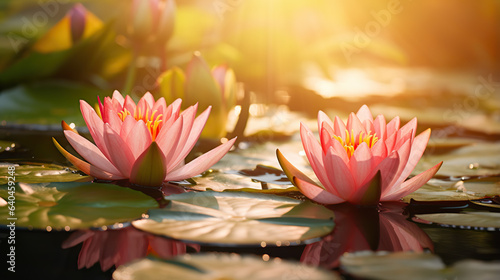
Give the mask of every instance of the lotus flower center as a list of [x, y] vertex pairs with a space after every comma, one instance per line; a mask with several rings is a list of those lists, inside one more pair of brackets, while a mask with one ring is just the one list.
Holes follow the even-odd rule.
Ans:
[[141, 112], [141, 108], [136, 108], [133, 113], [124, 108], [118, 115], [123, 122], [128, 115], [133, 116], [137, 121], [142, 120], [144, 121], [147, 127], [151, 134], [153, 142], [161, 129], [162, 123], [162, 119], [163, 115], [161, 114], [156, 115], [157, 110], [150, 112], [148, 107], [145, 112]]
[[372, 134], [370, 130], [366, 135], [364, 132], [360, 132], [359, 134], [355, 136], [353, 131], [352, 130], [350, 134], [346, 129], [346, 135], [344, 140], [341, 136], [333, 135], [333, 138], [340, 142], [341, 144], [345, 149], [349, 158], [354, 154], [354, 152], [357, 148], [363, 142], [367, 144], [369, 148], [372, 148], [374, 144], [378, 141], [378, 138], [375, 133]]

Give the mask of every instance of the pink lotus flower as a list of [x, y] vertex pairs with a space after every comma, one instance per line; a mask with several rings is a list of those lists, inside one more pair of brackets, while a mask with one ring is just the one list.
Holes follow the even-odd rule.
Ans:
[[405, 181], [413, 170], [423, 154], [430, 136], [430, 128], [415, 137], [417, 122], [416, 117], [400, 128], [400, 120], [397, 116], [387, 124], [383, 115], [379, 115], [374, 119], [368, 107], [364, 104], [356, 114], [351, 113], [345, 125], [337, 116], [333, 122], [324, 112], [320, 111], [318, 115], [318, 125], [320, 142], [316, 140], [311, 130], [301, 123], [300, 133], [305, 152], [313, 170], [321, 183], [324, 187], [317, 184], [297, 169], [277, 150], [277, 157], [282, 168], [294, 185], [306, 196], [312, 200], [322, 204], [335, 204], [345, 202], [362, 205], [375, 205], [380, 201], [393, 201], [411, 193], [427, 182], [440, 168], [442, 161], [428, 170]]
[[55, 145], [64, 156], [79, 169], [85, 173], [100, 179], [110, 180], [129, 179], [132, 183], [145, 186], [159, 186], [164, 181], [173, 181], [182, 180], [200, 174], [218, 161], [229, 151], [237, 138], [234, 138], [185, 164], [184, 159], [195, 145], [207, 120], [211, 107], [208, 108], [196, 118], [197, 104], [188, 108], [180, 113], [181, 100], [179, 98], [167, 107], [164, 97], [155, 102], [154, 98], [150, 93], [146, 93], [137, 104], [128, 96], [124, 97], [116, 90], [111, 98], [106, 97], [103, 104], [100, 100], [98, 113], [85, 101], [80, 101], [80, 108], [95, 145], [71, 129], [63, 121], [64, 134], [71, 145], [87, 162], [81, 160], [65, 151], [54, 138]]

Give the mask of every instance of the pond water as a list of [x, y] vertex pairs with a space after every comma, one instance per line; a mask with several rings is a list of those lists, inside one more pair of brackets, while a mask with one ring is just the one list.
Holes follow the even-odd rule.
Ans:
[[[445, 160], [445, 165], [427, 185], [399, 202], [382, 204], [376, 209], [342, 205], [323, 207], [310, 203], [289, 182], [277, 163], [274, 151], [277, 147], [309, 175], [313, 174], [303, 153], [297, 132], [258, 132], [248, 137], [210, 170], [202, 175], [185, 181], [166, 184], [161, 188], [139, 188], [122, 181], [112, 182], [97, 181], [91, 184], [104, 187], [94, 191], [88, 184], [92, 179], [72, 168], [53, 146], [51, 138], [64, 139], [61, 131], [3, 126], [0, 130], [2, 145], [7, 146], [0, 153], [0, 184], [7, 184], [9, 166], [15, 166], [18, 182], [25, 183], [17, 189], [17, 213], [27, 217], [32, 226], [25, 226], [20, 219], [15, 231], [15, 277], [34, 277], [46, 279], [110, 279], [118, 266], [149, 257], [155, 270], [160, 265], [174, 266], [165, 270], [178, 272], [194, 264], [184, 257], [186, 253], [195, 256], [196, 264], [210, 263], [214, 259], [197, 259], [198, 253], [233, 253], [256, 256], [258, 260], [278, 266], [290, 260], [331, 271], [347, 279], [363, 279], [396, 273], [395, 264], [404, 259], [403, 269], [416, 278], [430, 275], [439, 279], [454, 279], [461, 267], [481, 275], [489, 271], [498, 272], [500, 256], [500, 179], [497, 137], [493, 134], [461, 130], [461, 135], [450, 135], [445, 138], [433, 136], [426, 153], [415, 170], [420, 172], [439, 160]], [[79, 211], [84, 211], [86, 216], [98, 217], [106, 211], [104, 226], [94, 227], [72, 222], [70, 217]], [[1, 225], [0, 241], [3, 276], [10, 248], [8, 242], [11, 228]], [[39, 199], [34, 209], [20, 203], [20, 194]], [[215, 144], [203, 140], [191, 154], [191, 158]], [[303, 273], [291, 273], [287, 279], [323, 279]], [[242, 206], [232, 200], [243, 192], [250, 201]], [[82, 206], [79, 201], [90, 201], [92, 195], [101, 196], [103, 200]], [[161, 217], [175, 220], [166, 226], [154, 224]], [[137, 198], [126, 191], [132, 188], [146, 195]], [[393, 252], [383, 258], [366, 252]], [[163, 210], [149, 210], [142, 221], [134, 221], [149, 209], [159, 207]], [[46, 194], [43, 187], [54, 187], [56, 194]], [[226, 270], [239, 265], [229, 263], [219, 269]], [[461, 263], [466, 260], [486, 261], [479, 263]], [[223, 198], [211, 191], [225, 191]], [[179, 258], [174, 262], [162, 262], [175, 256]], [[109, 183], [120, 186], [116, 189], [108, 187]], [[44, 221], [54, 225], [43, 227]], [[129, 206], [121, 204], [125, 198]], [[371, 268], [376, 262], [378, 269]]]

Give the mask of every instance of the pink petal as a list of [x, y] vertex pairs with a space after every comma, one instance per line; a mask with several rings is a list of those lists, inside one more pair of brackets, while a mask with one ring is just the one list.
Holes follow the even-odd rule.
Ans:
[[349, 162], [349, 167], [356, 187], [359, 187], [366, 183], [367, 176], [371, 174], [373, 169], [375, 168], [371, 150], [365, 142], [362, 142], [357, 148], [354, 152]]
[[385, 143], [386, 147], [388, 153], [392, 152], [394, 149], [395, 144], [396, 142], [397, 132], [396, 132], [389, 135], [388, 136], [384, 143]]
[[162, 98], [158, 99], [152, 108], [152, 112], [157, 111], [156, 116], [160, 115], [161, 114], [165, 114], [167, 109], [167, 107], [166, 102], [164, 97], [160, 97]]
[[[404, 181], [411, 173], [424, 153], [426, 147], [429, 139], [431, 130], [428, 129], [416, 136], [411, 147], [411, 151], [408, 158], [407, 162], [398, 180], [395, 184], [395, 188]], [[388, 193], [385, 195], [389, 195], [392, 193]]]
[[172, 171], [176, 167], [173, 163], [172, 159], [175, 152], [175, 148], [180, 139], [181, 133], [183, 126], [183, 116], [180, 116], [174, 124], [168, 129], [162, 129], [158, 135], [155, 141], [157, 142], [165, 157], [167, 166], [167, 173]]
[[375, 166], [377, 166], [383, 159], [387, 157], [387, 149], [385, 143], [382, 141], [384, 140], [378, 140], [373, 146], [371, 149]]
[[398, 167], [400, 163], [399, 156], [397, 152], [393, 151], [390, 155], [383, 160], [375, 169], [374, 171], [376, 170], [380, 170], [381, 174], [382, 186], [382, 194], [384, 194], [389, 186], [391, 185], [390, 183], [394, 181], [396, 176]]
[[407, 139], [407, 141], [397, 151], [399, 163], [397, 169], [393, 169], [394, 175], [392, 181], [386, 182], [389, 184], [385, 186], [382, 195], [384, 195], [392, 191], [393, 187], [398, 187], [401, 183], [408, 175], [405, 176], [403, 173], [406, 167], [411, 151], [411, 139]]
[[53, 138], [53, 141], [56, 147], [63, 155], [69, 161], [77, 168], [86, 174], [98, 178], [108, 180], [115, 180], [124, 179], [123, 176], [114, 175], [98, 168], [74, 156], [68, 152]]
[[129, 133], [125, 141], [128, 144], [135, 160], [151, 145], [152, 141], [151, 133], [150, 132], [143, 120], [138, 120], [135, 124], [132, 130], [134, 132]]
[[183, 123], [180, 137], [175, 147], [175, 151], [173, 155], [169, 160], [169, 165], [171, 164], [175, 166], [181, 162], [189, 152], [188, 150], [186, 154], [184, 149], [187, 144], [194, 122], [197, 108], [197, 104], [190, 107], [181, 113], [182, 118], [183, 116]]
[[108, 108], [106, 108], [107, 121], [106, 122], [110, 124], [111, 128], [116, 132], [119, 133], [121, 129], [122, 123], [122, 121], [115, 111], [112, 110]]
[[123, 107], [123, 105], [125, 101], [125, 100], [119, 91], [115, 90], [113, 93], [112, 98], [113, 100], [117, 100], [122, 107]]
[[440, 162], [433, 167], [415, 176], [404, 182], [396, 189], [392, 192], [382, 197], [383, 202], [384, 201], [398, 200], [401, 198], [417, 190], [431, 179], [437, 172], [441, 166], [443, 162]]
[[374, 131], [376, 135], [379, 139], [379, 141], [385, 141], [387, 136], [386, 133], [386, 121], [384, 116], [382, 115], [378, 115], [375, 119], [373, 124], [374, 126]]
[[356, 184], [350, 171], [348, 167], [344, 162], [341, 157], [335, 154], [332, 147], [325, 156], [324, 159], [325, 164], [325, 168], [329, 181], [333, 187], [333, 189], [329, 189], [326, 185], [326, 190], [332, 193], [338, 193], [338, 196], [348, 201], [350, 197], [356, 189]]
[[409, 122], [399, 129], [399, 131], [402, 135], [410, 133], [412, 140], [415, 136], [417, 127], [417, 118], [413, 118], [413, 119], [409, 121]]
[[79, 154], [86, 160], [91, 164], [102, 170], [110, 173], [117, 176], [123, 176], [112, 164], [97, 147], [85, 138], [73, 132], [66, 130], [64, 133], [68, 141], [75, 150]]
[[197, 158], [191, 161], [184, 166], [166, 175], [165, 181], [173, 181], [187, 179], [199, 174], [205, 171], [222, 158], [231, 148], [236, 140], [236, 137], [224, 143]]
[[310, 199], [318, 203], [328, 205], [341, 203], [346, 201], [345, 200], [323, 189], [317, 185], [311, 182], [295, 177], [293, 177], [294, 184], [301, 192], [303, 194]]
[[387, 136], [390, 136], [398, 130], [400, 125], [400, 120], [399, 116], [397, 116], [394, 118], [387, 124], [386, 129], [387, 130], [386, 133]]
[[337, 116], [335, 116], [334, 123], [334, 134], [341, 137], [343, 139], [347, 138], [346, 137], [346, 127], [342, 120]]
[[104, 140], [104, 135], [103, 131], [104, 123], [101, 118], [100, 118], [92, 107], [85, 101], [81, 100], [80, 103], [80, 108], [84, 119], [91, 135], [97, 147], [102, 151], [105, 156], [109, 159], [109, 153]]
[[328, 151], [329, 147], [333, 145], [332, 140], [333, 142], [333, 139], [331, 135], [324, 125], [320, 130], [319, 137], [320, 135], [320, 140], [323, 152], [324, 153], [326, 153]]
[[294, 180], [293, 182], [294, 178], [295, 177], [304, 181], [308, 181], [312, 184], [314, 183], [308, 176], [303, 173], [289, 162], [283, 155], [279, 149], [277, 149], [276, 152], [277, 159], [285, 174], [291, 182], [295, 185]]
[[323, 153], [320, 145], [314, 136], [314, 134], [310, 131], [308, 127], [301, 123], [300, 129], [300, 133], [303, 146], [305, 152], [311, 166], [316, 175], [322, 184], [328, 189], [333, 190], [333, 185], [331, 184], [327, 175], [327, 172], [324, 166], [323, 157]]
[[365, 134], [367, 133], [363, 125], [358, 118], [354, 113], [351, 113], [349, 116], [346, 127], [349, 133], [351, 133], [355, 136], [362, 132]]
[[318, 113], [318, 131], [322, 131], [321, 130], [324, 125], [323, 123], [325, 123], [331, 128], [335, 127], [334, 126], [332, 121], [324, 112], [320, 110]]
[[104, 138], [107, 147], [109, 151], [109, 159], [118, 170], [125, 176], [129, 177], [135, 159], [128, 145], [110, 126], [106, 124], [104, 127]]
[[135, 112], [136, 106], [136, 104], [135, 103], [129, 95], [126, 95], [124, 103], [123, 108], [128, 110], [132, 115], [133, 117]]
[[[208, 119], [211, 110], [211, 106], [208, 107], [208, 108], [195, 119], [190, 131], [188, 139], [184, 142], [184, 146], [180, 152], [177, 157], [180, 159], [184, 159], [189, 153], [193, 148], [198, 140], [205, 125]], [[175, 160], [174, 163], [172, 164], [175, 164]]]
[[155, 100], [152, 94], [149, 91], [145, 93], [141, 99], [144, 99], [146, 102], [148, 106], [148, 108], [153, 108], [153, 107], [155, 104]]
[[368, 106], [367, 105], [363, 105], [358, 111], [356, 114], [356, 115], [362, 124], [363, 123], [366, 121], [373, 123], [373, 116]]
[[374, 128], [373, 122], [366, 120], [362, 122], [363, 125], [365, 129], [365, 131], [372, 133], [373, 133], [375, 129]]
[[166, 120], [173, 118], [174, 120], [178, 118], [180, 111], [182, 100], [179, 98], [178, 98], [168, 106], [164, 114], [164, 120], [162, 121], [166, 122]]
[[396, 141], [394, 145], [393, 150], [399, 150], [401, 146], [409, 140], [410, 140], [410, 144], [412, 141], [412, 133], [414, 133], [410, 131], [410, 132], [403, 134], [404, 133], [400, 130], [398, 130], [398, 132], [396, 134]]
[[136, 122], [135, 118], [130, 115], [128, 115], [125, 119], [121, 127], [120, 132], [120, 137], [125, 141], [130, 133], [134, 127], [137, 121]]

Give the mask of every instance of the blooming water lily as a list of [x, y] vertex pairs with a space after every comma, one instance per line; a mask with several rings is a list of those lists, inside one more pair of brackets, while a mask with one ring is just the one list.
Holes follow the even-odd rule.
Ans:
[[180, 108], [182, 100], [177, 99], [167, 107], [164, 97], [156, 101], [150, 93], [146, 93], [137, 104], [128, 96], [124, 97], [116, 90], [111, 98], [106, 96], [103, 103], [99, 100], [99, 108], [97, 113], [86, 101], [80, 101], [80, 108], [95, 145], [77, 133], [63, 122], [64, 134], [71, 145], [87, 162], [83, 161], [67, 152], [54, 140], [55, 145], [64, 156], [79, 169], [85, 173], [100, 179], [111, 180], [128, 179], [135, 184], [147, 186], [159, 186], [164, 181], [173, 181], [186, 179], [205, 171], [219, 160], [229, 151], [236, 139], [235, 137], [186, 164], [184, 159], [195, 145], [207, 120], [211, 107], [209, 107], [196, 118], [197, 104], [189, 107], [181, 113]]
[[383, 115], [379, 115], [374, 119], [368, 107], [364, 104], [356, 114], [351, 113], [346, 124], [337, 116], [333, 121], [321, 110], [318, 115], [318, 126], [320, 141], [315, 138], [312, 131], [301, 122], [300, 134], [303, 146], [308, 159], [314, 172], [323, 186], [317, 184], [297, 169], [277, 150], [277, 156], [281, 166], [288, 177], [299, 189], [303, 194], [312, 200], [324, 204], [335, 204], [345, 202], [362, 205], [375, 205], [380, 201], [393, 201], [411, 193], [421, 187], [438, 171], [442, 162], [420, 174], [406, 180], [423, 154], [430, 136], [430, 128], [416, 136], [417, 118], [413, 119], [400, 128], [400, 120], [397, 116], [387, 124]]

